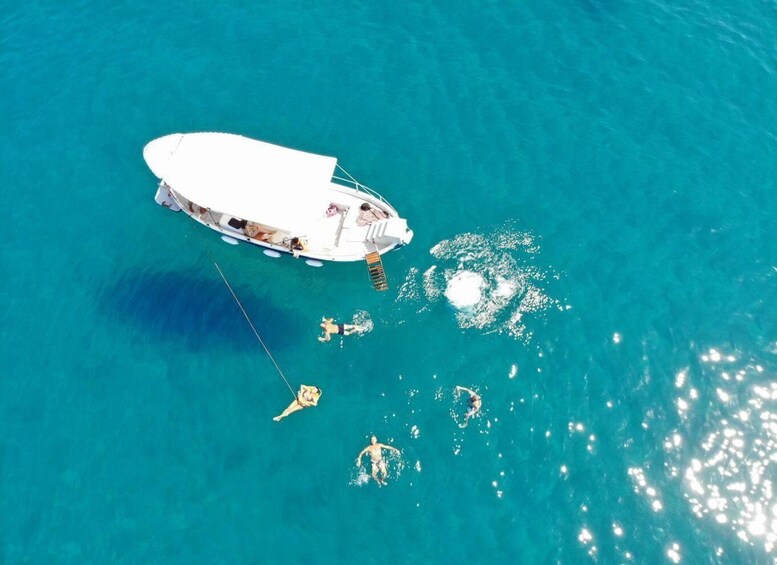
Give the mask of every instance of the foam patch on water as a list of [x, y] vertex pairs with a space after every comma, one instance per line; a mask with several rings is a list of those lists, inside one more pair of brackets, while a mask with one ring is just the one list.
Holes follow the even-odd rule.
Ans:
[[371, 477], [366, 471], [366, 470], [363, 464], [357, 468], [351, 473], [351, 477], [349, 483], [352, 486], [356, 486], [361, 487], [365, 485], [370, 481]]
[[429, 249], [434, 261], [422, 274], [418, 267], [411, 268], [399, 292], [398, 300], [424, 302], [424, 306], [445, 298], [452, 309], [459, 326], [463, 328], [474, 328], [492, 332], [505, 333], [526, 341], [532, 336], [527, 326], [526, 314], [537, 316], [552, 308], [562, 309], [560, 302], [549, 296], [546, 289], [550, 278], [557, 278], [536, 266], [535, 261], [540, 249], [533, 236], [516, 229], [511, 223], [486, 234], [464, 233], [440, 242]]
[[354, 335], [359, 335], [371, 332], [374, 328], [374, 324], [369, 313], [366, 311], [361, 310], [357, 310], [352, 319], [352, 324], [357, 326], [362, 329]]
[[461, 311], [471, 311], [482, 299], [482, 290], [485, 284], [483, 277], [477, 273], [465, 270], [455, 274], [448, 282], [444, 294], [453, 307]]
[[[388, 450], [384, 450], [383, 458], [387, 461], [388, 473], [387, 482], [391, 483], [392, 479], [396, 480], [401, 477], [406, 465], [403, 454]], [[394, 445], [393, 441], [389, 445]]]
[[421, 297], [420, 286], [416, 284], [413, 284], [417, 277], [419, 272], [419, 268], [412, 267], [409, 271], [405, 281], [400, 288], [397, 299], [403, 301], [410, 301], [419, 300]]

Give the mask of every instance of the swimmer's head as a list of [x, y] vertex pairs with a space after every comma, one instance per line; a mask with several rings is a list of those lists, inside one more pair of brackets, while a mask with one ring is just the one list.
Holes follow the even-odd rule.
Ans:
[[372, 437], [371, 435], [371, 442], [373, 445], [377, 443], [377, 437], [373, 435]]

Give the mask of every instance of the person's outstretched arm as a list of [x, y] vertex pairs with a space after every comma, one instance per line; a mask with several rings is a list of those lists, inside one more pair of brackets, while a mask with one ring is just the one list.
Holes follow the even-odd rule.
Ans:
[[356, 460], [356, 465], [359, 466], [361, 465], [361, 460], [362, 456], [366, 453], [369, 448], [369, 446], [367, 446], [360, 452]]
[[467, 391], [470, 395], [479, 396], [474, 391], [466, 387], [465, 387], [458, 385], [456, 386], [456, 390], [462, 390]]

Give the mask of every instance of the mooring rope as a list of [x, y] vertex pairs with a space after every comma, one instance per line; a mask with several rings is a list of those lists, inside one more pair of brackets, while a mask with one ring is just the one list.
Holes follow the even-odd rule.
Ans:
[[291, 386], [277, 362], [265, 344], [247, 312], [221, 269], [207, 244], [199, 233], [194, 225], [190, 224], [190, 226], [200, 239], [206, 251], [222, 279], [235, 300], [252, 330], [258, 341], [272, 362], [277, 371], [296, 400], [297, 394]]

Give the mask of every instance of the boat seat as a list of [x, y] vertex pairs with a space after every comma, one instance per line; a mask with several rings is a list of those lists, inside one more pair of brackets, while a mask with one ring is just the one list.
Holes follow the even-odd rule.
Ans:
[[219, 221], [219, 226], [227, 230], [237, 233], [244, 234], [244, 230], [241, 228], [237, 228], [229, 224], [230, 220], [237, 219], [227, 214], [223, 214]]
[[378, 221], [368, 224], [368, 228], [366, 236], [365, 236], [367, 240], [373, 240], [382, 237], [385, 233], [388, 226], [388, 219]]
[[250, 238], [262, 241], [271, 241], [276, 230], [274, 230], [266, 226], [249, 221], [244, 229], [244, 233]]
[[342, 228], [342, 235], [346, 241], [353, 242], [364, 242], [366, 238], [369, 226], [355, 226], [357, 227]]
[[393, 217], [369, 224], [366, 239], [370, 241], [380, 241], [385, 242], [402, 241], [407, 231], [407, 224], [406, 220]]

